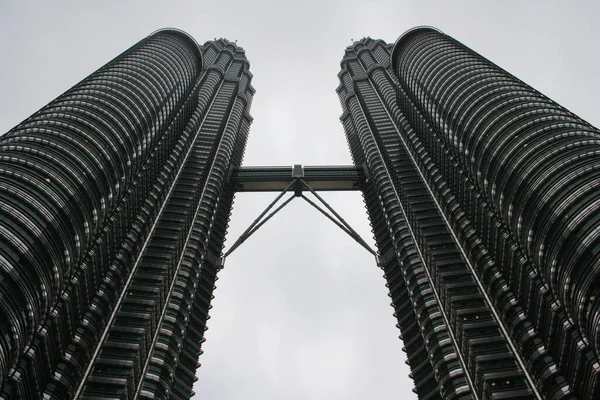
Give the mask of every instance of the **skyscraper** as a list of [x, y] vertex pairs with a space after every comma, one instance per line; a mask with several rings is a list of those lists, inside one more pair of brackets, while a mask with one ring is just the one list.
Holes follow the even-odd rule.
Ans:
[[404, 33], [393, 46], [367, 37], [346, 48], [337, 91], [344, 111], [341, 118], [356, 165], [365, 164], [371, 178], [363, 190], [408, 360], [419, 398], [487, 398], [590, 399], [600, 397], [599, 381], [600, 305], [596, 300], [600, 290], [600, 205], [598, 161], [600, 132], [560, 106], [447, 35], [431, 27], [418, 27]]
[[[244, 50], [223, 38], [198, 45], [189, 35], [174, 29], [160, 30], [139, 42], [0, 138], [0, 398], [21, 399], [190, 398], [218, 271], [222, 263], [222, 248], [235, 191], [290, 190], [298, 197], [306, 190], [362, 190], [378, 248], [376, 259], [384, 274], [419, 399], [592, 399], [600, 397], [600, 256], [599, 131], [452, 38], [433, 28], [420, 26], [403, 34], [394, 45], [367, 37], [346, 48], [337, 92], [344, 110], [341, 119], [356, 167], [304, 168], [239, 168], [252, 119], [249, 114], [254, 91]], [[347, 224], [338, 224], [344, 230], [371, 251]]]
[[227, 178], [230, 167], [240, 164], [252, 118], [248, 115], [254, 90], [243, 49], [226, 40], [216, 40], [200, 46], [184, 32], [171, 29], [158, 31], [133, 46], [0, 138], [0, 319], [0, 397], [14, 399], [65, 398], [190, 398], [216, 275], [216, 263], [221, 250], [234, 192]]

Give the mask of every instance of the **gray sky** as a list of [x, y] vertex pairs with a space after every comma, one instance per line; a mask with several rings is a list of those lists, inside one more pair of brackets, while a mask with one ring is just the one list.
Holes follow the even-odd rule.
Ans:
[[[339, 119], [341, 112], [335, 91], [340, 60], [349, 41], [366, 35], [392, 42], [408, 28], [423, 24], [437, 26], [593, 124], [600, 126], [597, 105], [600, 101], [599, 1], [586, 1], [357, 1], [304, 0], [291, 3], [283, 1], [42, 1], [0, 1], [0, 89], [0, 132], [6, 131], [141, 38], [161, 27], [175, 27], [187, 31], [201, 43], [217, 36], [235, 40], [247, 50], [256, 89], [252, 112], [254, 119], [244, 163], [248, 165], [347, 164], [351, 161]], [[231, 255], [219, 277], [196, 390], [198, 399], [397, 399], [414, 398], [408, 372], [383, 279], [371, 256], [321, 215], [297, 199]], [[236, 198], [226, 247], [232, 243], [274, 196], [269, 194], [241, 194]], [[325, 196], [369, 243], [373, 243], [361, 195], [344, 193]]]

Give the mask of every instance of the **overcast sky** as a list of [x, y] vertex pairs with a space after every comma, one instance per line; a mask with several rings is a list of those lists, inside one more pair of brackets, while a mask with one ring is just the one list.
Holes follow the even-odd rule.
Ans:
[[[128, 47], [158, 28], [175, 27], [187, 31], [201, 43], [217, 36], [235, 40], [246, 49], [256, 90], [252, 112], [254, 119], [244, 165], [349, 164], [351, 160], [339, 118], [341, 112], [335, 91], [340, 60], [347, 44], [366, 35], [393, 43], [402, 32], [416, 25], [434, 25], [467, 45], [593, 124], [599, 127], [600, 77], [599, 27], [600, 1], [586, 1], [356, 1], [301, 0], [291, 3], [284, 1], [0, 1], [0, 132], [6, 131]], [[301, 200], [296, 200], [232, 254], [220, 274], [196, 386], [196, 399], [414, 399], [402, 348], [384, 280], [371, 255]], [[240, 194], [236, 198], [226, 246], [230, 245], [273, 198], [273, 194]], [[374, 243], [360, 194], [340, 193], [325, 196], [369, 243]]]

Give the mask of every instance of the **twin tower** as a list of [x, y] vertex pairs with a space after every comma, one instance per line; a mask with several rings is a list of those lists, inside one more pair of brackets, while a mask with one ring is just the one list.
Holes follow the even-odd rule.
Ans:
[[0, 137], [0, 399], [190, 399], [195, 377], [234, 195], [240, 190], [278, 187], [277, 173], [299, 197], [304, 190], [336, 189], [336, 185], [362, 191], [377, 245], [376, 263], [382, 268], [419, 399], [599, 399], [600, 389], [600, 131], [444, 33], [430, 27], [418, 27], [404, 33], [394, 45], [365, 37], [345, 49], [337, 90], [342, 110], [341, 118], [355, 167], [319, 171], [299, 168], [281, 170], [240, 168], [252, 118], [249, 113], [254, 92], [244, 50], [223, 38], [200, 45], [184, 32], [165, 28], [145, 38]]

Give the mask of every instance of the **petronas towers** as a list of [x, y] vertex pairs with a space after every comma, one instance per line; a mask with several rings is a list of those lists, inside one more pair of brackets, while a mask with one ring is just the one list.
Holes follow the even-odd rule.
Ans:
[[418, 27], [404, 33], [394, 45], [367, 37], [345, 48], [337, 90], [342, 110], [341, 120], [355, 165], [351, 168], [244, 169], [241, 165], [252, 118], [249, 114], [254, 91], [244, 49], [222, 38], [200, 45], [184, 32], [168, 28], [151, 34], [0, 137], [0, 399], [190, 399], [217, 275], [224, 262], [223, 245], [235, 192], [289, 189], [299, 198], [304, 190], [361, 190], [377, 244], [376, 261], [384, 274], [417, 394], [422, 399], [600, 399], [600, 131], [449, 36], [431, 27]]

